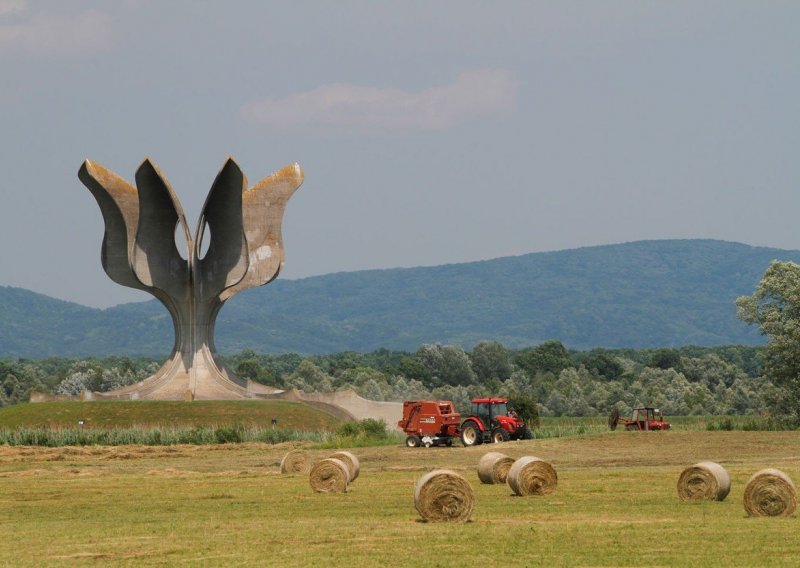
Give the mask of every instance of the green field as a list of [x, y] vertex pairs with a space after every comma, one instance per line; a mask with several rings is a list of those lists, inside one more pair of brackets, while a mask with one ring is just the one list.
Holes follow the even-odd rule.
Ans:
[[[278, 427], [314, 431], [331, 431], [341, 423], [331, 415], [302, 403], [287, 401], [245, 401], [98, 401], [86, 402], [64, 401], [13, 405], [0, 408], [0, 429], [12, 429], [20, 427], [41, 427], [68, 428], [76, 426], [81, 419], [87, 428], [177, 427], [222, 426], [237, 424], [269, 427], [273, 418], [278, 419]], [[538, 436], [546, 438], [604, 432], [608, 429], [606, 416], [592, 417], [546, 417], [541, 419]], [[668, 417], [673, 430], [705, 430], [708, 423], [718, 423], [722, 417], [680, 417]], [[745, 417], [730, 417], [735, 425], [753, 418]]]
[[244, 400], [240, 401], [105, 401], [79, 402], [67, 401], [12, 405], [0, 409], [0, 429], [13, 429], [21, 426], [32, 427], [75, 427], [81, 419], [86, 428], [174, 427], [220, 426], [236, 424], [269, 427], [276, 418], [278, 427], [312, 431], [331, 431], [341, 422], [329, 414], [302, 403], [287, 401], [272, 401]]
[[[616, 432], [470, 448], [409, 449], [402, 447], [362, 448], [354, 450], [361, 460], [361, 474], [346, 495], [313, 494], [304, 475], [280, 476], [279, 459], [294, 445], [234, 444], [212, 446], [41, 448], [0, 446], [0, 516], [5, 545], [0, 550], [0, 564], [18, 566], [83, 565], [96, 560], [139, 566], [159, 565], [402, 566], [732, 566], [797, 565], [800, 549], [798, 518], [755, 519], [745, 517], [742, 501], [744, 483], [758, 468], [775, 467], [800, 480], [800, 432], [690, 432], [640, 433]], [[471, 523], [456, 525], [422, 523], [412, 504], [415, 480], [433, 467], [451, 467], [467, 477], [475, 491], [477, 502]], [[477, 459], [490, 448], [514, 456], [535, 455], [552, 463], [560, 475], [557, 492], [547, 497], [512, 497], [508, 486], [480, 485], [475, 470]], [[676, 481], [683, 467], [707, 458], [719, 462], [730, 470], [734, 485], [726, 502], [682, 504], [676, 496]]]

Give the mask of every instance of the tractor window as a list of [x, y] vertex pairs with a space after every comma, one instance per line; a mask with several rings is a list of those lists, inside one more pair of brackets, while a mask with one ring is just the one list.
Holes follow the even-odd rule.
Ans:
[[477, 403], [473, 405], [474, 414], [479, 418], [486, 424], [488, 424], [491, 418], [490, 413], [490, 405], [487, 403]]
[[492, 413], [493, 417], [504, 415], [508, 415], [508, 408], [506, 403], [495, 403], [493, 406]]

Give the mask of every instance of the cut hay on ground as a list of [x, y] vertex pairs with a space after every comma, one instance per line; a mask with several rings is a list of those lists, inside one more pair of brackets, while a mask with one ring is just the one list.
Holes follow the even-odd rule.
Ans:
[[677, 488], [679, 498], [684, 501], [709, 500], [723, 501], [729, 493], [731, 486], [731, 479], [729, 473], [719, 464], [707, 461], [698, 463], [684, 469], [679, 478]]
[[339, 451], [328, 457], [340, 460], [347, 465], [350, 476], [350, 482], [354, 481], [359, 476], [360, 470], [360, 463], [357, 457], [353, 454], [347, 451]]
[[554, 468], [548, 463], [536, 457], [526, 456], [515, 461], [509, 471], [507, 478], [508, 484], [516, 494], [521, 496], [536, 495], [548, 495], [555, 491], [557, 484], [557, 474]]
[[779, 470], [769, 468], [757, 472], [748, 480], [744, 494], [744, 506], [748, 515], [757, 517], [772, 516], [789, 516], [795, 512], [797, 505], [797, 491], [793, 482], [786, 474]]
[[464, 477], [451, 470], [437, 469], [422, 476], [417, 483], [414, 496], [415, 506], [424, 520], [432, 522], [465, 522], [470, 519], [475, 503], [474, 493], [471, 486]]
[[510, 469], [514, 462], [513, 458], [499, 452], [489, 452], [481, 457], [477, 465], [477, 471], [480, 481], [486, 484], [505, 483]]
[[282, 474], [296, 474], [309, 472], [311, 467], [311, 458], [307, 451], [299, 450], [292, 450], [285, 455], [282, 460], [280, 466], [280, 470]]
[[342, 493], [346, 492], [350, 477], [347, 465], [343, 461], [333, 458], [326, 458], [316, 463], [312, 468], [309, 475], [310, 486], [317, 492], [336, 493]]

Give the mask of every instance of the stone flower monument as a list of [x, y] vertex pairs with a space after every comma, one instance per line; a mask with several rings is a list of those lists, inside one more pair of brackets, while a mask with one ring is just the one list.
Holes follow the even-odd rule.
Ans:
[[[175, 341], [170, 357], [154, 375], [137, 384], [105, 393], [85, 393], [90, 398], [133, 399], [234, 399], [254, 396], [253, 388], [226, 369], [214, 346], [214, 329], [216, 318], [225, 301], [241, 290], [266, 284], [277, 277], [285, 258], [280, 226], [288, 200], [303, 181], [303, 172], [298, 164], [287, 166], [251, 187], [236, 163], [229, 157], [212, 184], [194, 233], [190, 232], [180, 203], [163, 174], [147, 158], [137, 169], [134, 186], [112, 172], [88, 160], [81, 167], [78, 176], [97, 201], [106, 224], [101, 255], [103, 268], [114, 282], [151, 293], [165, 306], [174, 321]], [[185, 240], [185, 254], [181, 254], [176, 244], [176, 228]], [[204, 239], [210, 240], [205, 254], [201, 254]]]

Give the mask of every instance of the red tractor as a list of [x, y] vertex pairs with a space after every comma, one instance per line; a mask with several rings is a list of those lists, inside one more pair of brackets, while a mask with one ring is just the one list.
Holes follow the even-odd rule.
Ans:
[[471, 415], [462, 424], [460, 431], [461, 442], [465, 446], [471, 446], [480, 444], [484, 442], [504, 442], [509, 440], [532, 439], [531, 431], [515, 412], [508, 409], [508, 398], [478, 398], [472, 400]]
[[631, 420], [621, 418], [617, 409], [613, 410], [609, 419], [609, 426], [614, 431], [620, 423], [627, 430], [654, 431], [670, 429], [670, 423], [664, 419], [663, 411], [657, 408], [651, 407], [640, 407], [634, 409]]
[[471, 446], [487, 442], [498, 442], [532, 438], [532, 434], [523, 421], [519, 419], [513, 411], [509, 412], [507, 404], [508, 400], [504, 398], [481, 398], [472, 400], [472, 414], [461, 423], [460, 414], [455, 412], [453, 403], [449, 401], [406, 401], [403, 405], [403, 417], [397, 424], [407, 435], [406, 445], [410, 447], [441, 445], [451, 446], [453, 439], [460, 436], [463, 446]]

